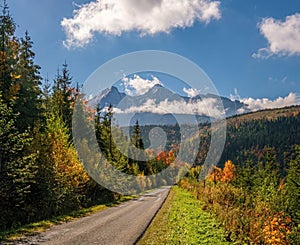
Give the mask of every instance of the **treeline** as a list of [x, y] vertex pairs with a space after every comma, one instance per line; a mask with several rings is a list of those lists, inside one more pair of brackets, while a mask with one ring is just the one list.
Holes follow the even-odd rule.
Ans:
[[[226, 143], [222, 154], [220, 160], [216, 165], [222, 167], [226, 160], [230, 159], [238, 165], [250, 159], [255, 162], [260, 161], [267, 150], [267, 148], [272, 148], [276, 153], [276, 160], [280, 165], [280, 171], [282, 175], [285, 175], [289, 161], [295, 157], [295, 145], [300, 145], [300, 106], [295, 106], [297, 107], [286, 108], [253, 113], [249, 115], [236, 116], [227, 120]], [[202, 144], [199, 151], [195, 165], [203, 165], [210, 143], [210, 131], [209, 126], [203, 126], [200, 130], [201, 140]], [[263, 118], [260, 114], [264, 114]], [[280, 114], [280, 116], [275, 115]]]
[[300, 146], [296, 146], [296, 155], [294, 159], [289, 161], [287, 175], [282, 179], [280, 172], [280, 165], [276, 160], [276, 152], [270, 148], [267, 149], [259, 161], [246, 160], [243, 164], [235, 165], [230, 161], [226, 161], [223, 168], [215, 167], [212, 172], [204, 181], [200, 182], [196, 179], [202, 167], [193, 168], [189, 171], [188, 178], [184, 179], [180, 182], [180, 186], [188, 189], [194, 193], [195, 197], [203, 201], [202, 209], [210, 212], [217, 216], [221, 225], [226, 229], [226, 240], [230, 242], [234, 242], [238, 244], [264, 244], [277, 245], [300, 244], [300, 151]]
[[[127, 174], [129, 179], [131, 179], [132, 185], [126, 185], [126, 179], [118, 179], [116, 185], [128, 189], [129, 192], [138, 192], [168, 184], [174, 184], [180, 168], [180, 163], [174, 163], [176, 157], [177, 151], [173, 149], [168, 150], [162, 149], [150, 149], [147, 142], [149, 131], [145, 131], [145, 126], [140, 126], [137, 120], [134, 125], [127, 128], [122, 128], [116, 125], [113, 125], [113, 108], [111, 105], [106, 112], [98, 107], [95, 116], [95, 129], [96, 137], [101, 153], [105, 158], [106, 161], [117, 170]], [[94, 169], [90, 169], [91, 172], [96, 171], [98, 175], [102, 171], [94, 167]], [[130, 178], [135, 175], [137, 178]], [[165, 170], [167, 170], [163, 173], [159, 173]], [[92, 152], [91, 148], [88, 152]], [[88, 148], [90, 146], [84, 146]]]
[[40, 68], [35, 62], [35, 54], [32, 49], [33, 43], [27, 31], [23, 37], [16, 37], [16, 26], [5, 1], [0, 18], [0, 157], [0, 230], [10, 229], [20, 225], [66, 213], [74, 210], [101, 202], [113, 200], [117, 195], [96, 184], [87, 174], [79, 161], [71, 136], [72, 114], [74, 103], [79, 93], [78, 86], [75, 86], [66, 63], [59, 68], [52, 82], [47, 79], [43, 79], [40, 74]]

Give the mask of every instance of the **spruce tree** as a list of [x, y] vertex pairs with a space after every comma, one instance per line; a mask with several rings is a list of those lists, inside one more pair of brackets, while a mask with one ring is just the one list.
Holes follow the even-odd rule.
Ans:
[[[142, 137], [142, 135], [140, 127], [138, 120], [137, 120], [133, 128], [133, 131], [131, 135], [131, 141], [134, 146], [139, 150], [144, 150], [144, 145]], [[132, 159], [132, 166], [134, 166], [134, 164], [137, 164], [139, 171], [144, 173], [144, 174], [148, 175], [150, 172], [149, 162], [148, 162], [141, 160], [136, 161], [136, 163], [134, 159]], [[134, 156], [135, 154], [139, 155], [136, 157], [139, 159], [143, 159], [145, 156], [144, 152], [134, 150]]]
[[57, 111], [64, 121], [71, 132], [72, 124], [72, 115], [75, 101], [78, 95], [78, 92], [76, 88], [72, 87], [72, 78], [69, 71], [67, 63], [65, 62], [62, 67], [62, 71], [61, 72], [58, 70], [56, 77], [54, 80], [52, 100], [52, 107], [54, 111]]
[[133, 131], [131, 138], [133, 144], [136, 148], [140, 149], [144, 149], [144, 145], [143, 143], [141, 131], [138, 120], [137, 120], [134, 126]]
[[20, 74], [17, 74], [16, 67], [18, 62], [19, 44], [17, 37], [15, 35], [15, 28], [16, 30], [15, 24], [9, 12], [9, 8], [5, 0], [2, 9], [2, 13], [0, 16], [0, 90], [2, 93], [4, 103], [10, 103], [15, 100], [19, 90], [18, 83], [18, 79], [20, 78]]
[[19, 129], [23, 131], [27, 129], [33, 129], [35, 125], [41, 116], [41, 97], [42, 93], [40, 88], [41, 82], [40, 71], [40, 67], [34, 63], [35, 54], [32, 50], [32, 42], [30, 36], [26, 30], [25, 37], [21, 39], [20, 53], [18, 66], [16, 70], [20, 77], [18, 81], [19, 92], [15, 104], [15, 111], [17, 111], [22, 119], [22, 123], [19, 124]]
[[286, 180], [286, 200], [287, 208], [288, 212], [292, 218], [292, 219], [298, 226], [300, 223], [300, 201], [299, 203], [300, 197], [300, 146], [296, 146], [296, 151], [297, 155], [295, 159], [290, 161], [289, 166], [288, 174]]
[[32, 198], [32, 189], [35, 183], [36, 175], [35, 154], [28, 154], [27, 147], [31, 144], [32, 140], [26, 133], [19, 133], [16, 127], [16, 116], [11, 108], [4, 103], [4, 102], [0, 93], [0, 113], [1, 115], [0, 122], [0, 192], [1, 208], [0, 225], [1, 229], [5, 229], [10, 228], [19, 224], [28, 222], [34, 213], [34, 204]]

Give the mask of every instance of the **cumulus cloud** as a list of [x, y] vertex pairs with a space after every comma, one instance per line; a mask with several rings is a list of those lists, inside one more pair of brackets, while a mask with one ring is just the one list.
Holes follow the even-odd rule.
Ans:
[[163, 85], [159, 79], [157, 77], [153, 76], [152, 75], [151, 79], [144, 79], [139, 76], [135, 74], [133, 77], [134, 78], [126, 77], [125, 77], [122, 79], [124, 87], [125, 87], [125, 93], [131, 96], [135, 96], [144, 94], [150, 90], [150, 89], [156, 85]]
[[187, 94], [188, 97], [194, 97], [200, 94], [200, 90], [194, 88], [190, 88], [186, 89], [188, 88], [183, 88], [183, 92]]
[[166, 99], [157, 104], [154, 99], [147, 100], [143, 105], [133, 106], [124, 110], [118, 109], [120, 108], [115, 108], [114, 111], [117, 115], [118, 114], [141, 113], [148, 112], [159, 114], [173, 114], [196, 115], [203, 115], [218, 118], [224, 115], [224, 111], [220, 110], [218, 107], [218, 101], [213, 98], [208, 98], [194, 102], [187, 102], [183, 100], [170, 101]]
[[247, 108], [252, 111], [255, 111], [265, 109], [281, 108], [283, 107], [295, 105], [300, 103], [300, 100], [296, 93], [290, 93], [288, 96], [284, 97], [278, 97], [278, 98], [274, 100], [266, 99], [268, 98], [257, 99], [249, 98], [241, 99], [241, 103], [242, 102], [247, 105]]
[[78, 9], [73, 11], [73, 18], [65, 18], [61, 21], [61, 25], [66, 34], [67, 38], [64, 44], [67, 48], [74, 47], [82, 47], [88, 44], [93, 38], [95, 33], [101, 33], [115, 36], [119, 36], [124, 32], [136, 31], [143, 35], [151, 35], [162, 32], [168, 33], [174, 28], [182, 28], [191, 27], [197, 21], [208, 24], [211, 20], [221, 18], [220, 2], [211, 0], [97, 0], [86, 4], [81, 5]]
[[286, 17], [285, 21], [277, 20], [273, 18], [264, 18], [260, 24], [259, 23], [259, 28], [262, 35], [267, 39], [268, 43], [268, 47], [259, 49], [258, 52], [253, 54], [252, 57], [255, 58], [267, 59], [273, 55], [283, 56], [300, 55], [300, 13], [295, 13], [297, 14], [291, 15]]

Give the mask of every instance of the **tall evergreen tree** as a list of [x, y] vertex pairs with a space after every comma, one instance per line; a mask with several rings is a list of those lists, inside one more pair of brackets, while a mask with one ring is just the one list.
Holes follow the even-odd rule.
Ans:
[[3, 229], [18, 225], [20, 223], [25, 223], [29, 221], [32, 214], [33, 214], [32, 189], [35, 183], [36, 175], [35, 155], [31, 154], [28, 154], [26, 149], [31, 143], [32, 139], [25, 133], [19, 133], [16, 127], [16, 116], [13, 112], [12, 108], [8, 107], [3, 101], [0, 93], [0, 112], [1, 116], [0, 121], [0, 191], [1, 208], [0, 228]]
[[2, 93], [4, 103], [12, 102], [16, 97], [18, 93], [19, 89], [18, 84], [18, 79], [21, 77], [17, 73], [16, 68], [18, 61], [19, 43], [17, 38], [15, 35], [15, 28], [16, 30], [15, 24], [9, 12], [9, 8], [5, 0], [2, 10], [2, 14], [0, 16], [0, 90]]
[[[138, 120], [137, 120], [133, 128], [133, 131], [131, 135], [131, 141], [134, 146], [138, 149], [140, 150], [144, 150], [144, 144], [143, 142], [141, 130]], [[147, 175], [151, 172], [150, 169], [149, 162], [141, 160], [136, 161], [133, 159], [131, 159], [131, 164], [134, 168], [135, 169], [134, 172], [138, 171], [137, 170], [137, 169]], [[142, 159], [145, 157], [144, 152], [134, 150], [134, 155], [138, 154], [138, 159]]]
[[72, 122], [72, 114], [74, 106], [75, 101], [78, 95], [78, 92], [76, 88], [72, 87], [72, 78], [69, 71], [67, 63], [65, 62], [62, 67], [62, 71], [58, 71], [56, 78], [54, 79], [53, 94], [52, 99], [53, 97], [53, 102], [52, 104], [53, 110], [57, 111], [59, 114], [63, 119], [63, 120], [71, 132]]
[[286, 201], [288, 213], [290, 214], [293, 220], [296, 223], [297, 227], [300, 223], [300, 201], [299, 203], [300, 197], [300, 146], [297, 146], [296, 149], [297, 156], [294, 160], [290, 161], [288, 173], [286, 180], [286, 194], [287, 198]]
[[14, 106], [16, 111], [20, 113], [20, 117], [22, 118], [22, 122], [18, 125], [21, 130], [25, 130], [29, 128], [33, 129], [36, 121], [40, 118], [41, 114], [41, 96], [42, 94], [40, 86], [41, 84], [41, 78], [39, 74], [40, 67], [34, 63], [35, 54], [32, 50], [32, 42], [30, 36], [26, 30], [25, 37], [21, 39], [21, 42], [19, 60], [17, 69], [17, 74], [19, 74], [18, 84], [19, 92]]
[[143, 143], [141, 131], [138, 120], [137, 120], [134, 126], [133, 131], [131, 138], [133, 144], [136, 148], [140, 149], [144, 149], [144, 145]]

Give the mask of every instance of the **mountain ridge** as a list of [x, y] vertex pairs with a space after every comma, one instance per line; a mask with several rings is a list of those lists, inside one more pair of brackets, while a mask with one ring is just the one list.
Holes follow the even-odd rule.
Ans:
[[[238, 111], [251, 112], [247, 109], [247, 105], [237, 100], [233, 101], [228, 98], [211, 94], [202, 94], [192, 97], [182, 96], [158, 84], [149, 89], [145, 94], [135, 96], [129, 95], [124, 92], [120, 92], [117, 87], [113, 86], [104, 90], [92, 100], [92, 104], [99, 105], [101, 109], [112, 106], [118, 114], [134, 113], [134, 120], [138, 120], [142, 124], [148, 125], [157, 122], [162, 122], [165, 124], [172, 124], [176, 123], [176, 118], [185, 121], [184, 117], [188, 118], [190, 114], [196, 116], [198, 122], [207, 122], [211, 118], [213, 118], [211, 111], [218, 111], [222, 112], [222, 106], [223, 104], [225, 116], [229, 117], [240, 113]], [[168, 110], [176, 110], [174, 111], [170, 111]]]

